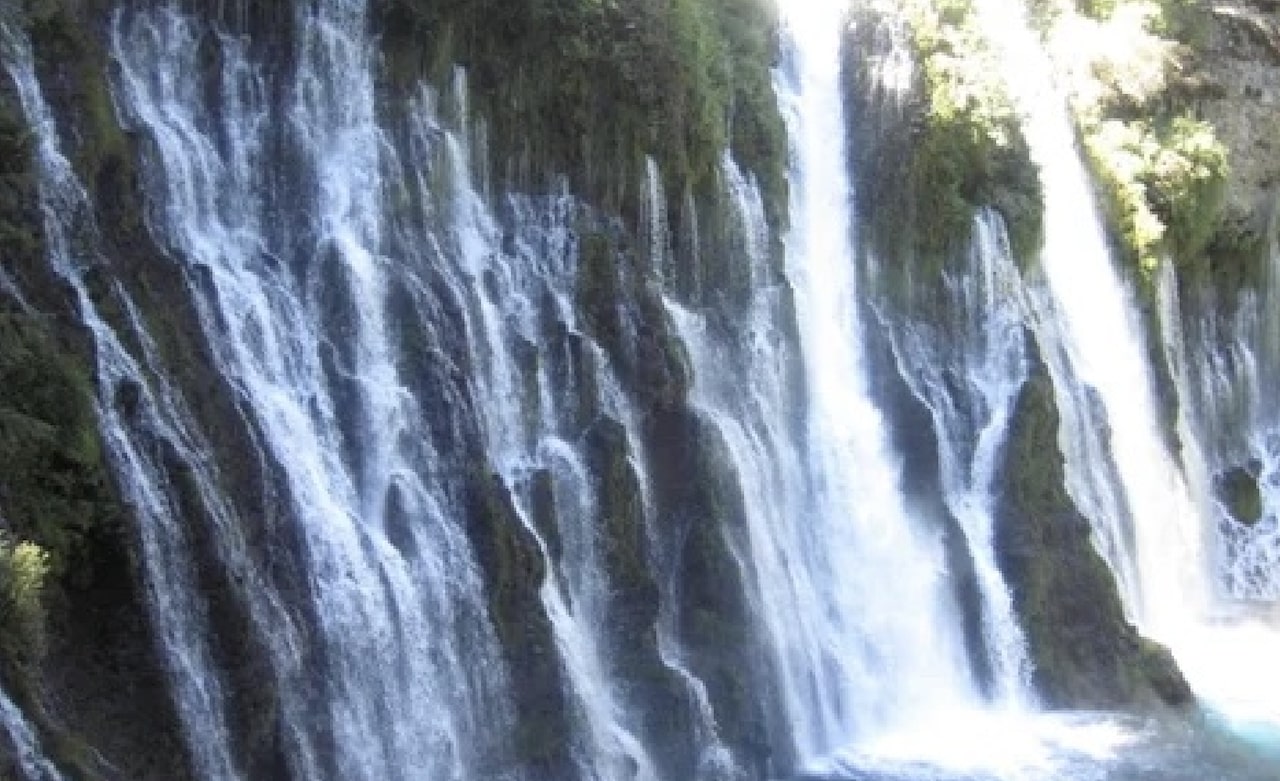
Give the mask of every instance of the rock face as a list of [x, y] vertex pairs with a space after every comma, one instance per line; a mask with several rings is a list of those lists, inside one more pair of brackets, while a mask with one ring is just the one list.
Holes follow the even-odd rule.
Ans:
[[1090, 523], [1076, 508], [1065, 490], [1063, 464], [1057, 442], [1059, 417], [1051, 383], [1042, 365], [1030, 377], [1015, 406], [1008, 443], [998, 475], [996, 543], [1001, 569], [1007, 576], [1028, 642], [1036, 688], [1050, 707], [1103, 708], [1165, 705], [1179, 707], [1190, 703], [1193, 695], [1168, 650], [1140, 636], [1126, 620], [1112, 574], [1092, 544]]
[[1280, 121], [1280, 5], [1272, 0], [1222, 0], [1209, 5], [1202, 46], [1198, 47], [1185, 74], [1184, 85], [1203, 119], [1210, 123], [1228, 151], [1230, 173], [1226, 190], [1225, 221], [1245, 235], [1264, 236], [1275, 213], [1280, 184], [1280, 153], [1273, 130]]
[[1263, 512], [1262, 496], [1259, 481], [1259, 464], [1255, 461], [1246, 466], [1233, 468], [1215, 477], [1214, 484], [1215, 493], [1233, 520], [1248, 526], [1255, 524], [1261, 519]]
[[[65, 769], [91, 779], [107, 769], [90, 747], [109, 757], [118, 774], [137, 779], [185, 779], [188, 772], [161, 661], [154, 647], [134, 545], [136, 530], [110, 479], [95, 418], [91, 350], [67, 291], [47, 266], [31, 140], [13, 84], [0, 78], [0, 280], [23, 290], [22, 298], [0, 286], [0, 529], [13, 538], [33, 541], [49, 555], [50, 572], [42, 594], [47, 639], [36, 653], [0, 641], [0, 684], [12, 694]], [[70, 37], [52, 20], [37, 22], [35, 34], [47, 36], [84, 63], [100, 54], [82, 39]], [[62, 95], [90, 94], [105, 87], [87, 68], [57, 75]], [[118, 209], [128, 209], [129, 195], [105, 198]], [[113, 176], [104, 173], [101, 179], [107, 187]], [[11, 628], [0, 618], [0, 634]]]

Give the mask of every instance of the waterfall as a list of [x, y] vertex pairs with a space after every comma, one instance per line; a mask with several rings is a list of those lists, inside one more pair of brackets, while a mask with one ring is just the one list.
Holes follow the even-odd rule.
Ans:
[[[307, 593], [281, 595], [282, 600], [308, 599], [318, 667], [304, 671], [322, 685], [294, 684], [299, 650], [291, 643], [270, 642], [272, 668], [281, 679], [284, 721], [296, 745], [288, 756], [298, 776], [396, 780], [421, 774], [467, 776], [511, 721], [496, 641], [484, 617], [484, 593], [463, 532], [451, 517], [433, 441], [417, 434], [424, 403], [399, 369], [389, 313], [393, 273], [420, 285], [412, 267], [395, 268], [387, 256], [382, 207], [385, 140], [375, 122], [370, 54], [360, 3], [299, 5], [297, 67], [284, 104], [273, 103], [264, 66], [248, 60], [245, 39], [203, 26], [169, 7], [118, 14], [112, 28], [112, 51], [119, 64], [118, 98], [125, 118], [154, 142], [146, 160], [154, 231], [186, 275], [214, 359], [260, 430], [264, 460], [280, 465], [307, 575]], [[216, 36], [222, 55], [217, 108], [209, 103], [197, 57], [201, 35]], [[278, 153], [282, 144], [299, 169], [283, 172], [271, 162]], [[282, 625], [259, 625], [258, 631], [274, 639]]]
[[[1024, 129], [1045, 188], [1045, 243], [1041, 258], [1042, 285], [1034, 291], [1032, 312], [1043, 354], [1052, 374], [1062, 418], [1061, 438], [1071, 495], [1094, 526], [1095, 543], [1117, 576], [1127, 613], [1144, 633], [1169, 645], [1198, 695], [1212, 707], [1241, 708], [1272, 724], [1280, 724], [1269, 672], [1278, 644], [1273, 617], [1238, 623], [1232, 616], [1235, 597], [1258, 597], [1275, 571], [1257, 578], [1274, 556], [1274, 516], [1249, 532], [1227, 527], [1209, 491], [1212, 470], [1243, 453], [1267, 453], [1272, 404], [1253, 405], [1274, 373], [1275, 320], [1257, 294], [1246, 293], [1231, 333], [1192, 341], [1182, 333], [1171, 269], [1165, 267], [1160, 285], [1162, 334], [1181, 404], [1180, 452], [1174, 453], [1156, 401], [1147, 338], [1132, 295], [1113, 266], [1100, 218], [1049, 57], [1021, 14], [1011, 23], [1006, 4], [986, 0], [978, 4], [986, 33], [1002, 47], [1007, 82], [1026, 115]], [[1275, 508], [1275, 494], [1267, 484], [1263, 479], [1267, 508]]]
[[[1120, 717], [1036, 713], [1027, 650], [993, 544], [997, 476], [1014, 406], [1031, 370], [1025, 327], [1031, 324], [1056, 387], [1070, 488], [1116, 574], [1131, 618], [1175, 648], [1198, 688], [1233, 717], [1279, 724], [1274, 687], [1256, 685], [1280, 651], [1275, 619], [1255, 604], [1280, 596], [1280, 417], [1266, 395], [1280, 384], [1280, 251], [1266, 280], [1227, 317], [1189, 322], [1168, 269], [1161, 288], [1165, 346], [1183, 404], [1176, 458], [1161, 427], [1141, 324], [1109, 257], [1064, 109], [1034, 35], [1007, 22], [1007, 2], [977, 0], [1005, 52], [1046, 186], [1046, 249], [1038, 276], [1023, 281], [996, 212], [979, 211], [968, 251], [897, 301], [877, 288], [888, 273], [858, 235], [841, 79], [847, 0], [782, 3], [782, 61], [773, 78], [789, 140], [790, 229], [774, 236], [760, 182], [725, 152], [715, 176], [671, 193], [658, 156], [635, 157], [634, 181], [613, 183], [635, 214], [606, 214], [553, 178], [537, 193], [505, 192], [469, 99], [465, 70], [434, 87], [386, 77], [367, 0], [282, 2], [289, 33], [242, 29], [248, 13], [210, 13], [184, 0], [137, 0], [103, 17], [111, 103], [135, 161], [149, 242], [122, 248], [94, 215], [105, 212], [73, 169], [77, 116], [57, 118], [42, 91], [30, 43], [0, 9], [0, 55], [32, 132], [47, 259], [91, 347], [95, 413], [134, 541], [147, 622], [188, 755], [171, 761], [199, 781], [275, 778], [356, 781], [731, 781], [793, 773], [885, 779], [1114, 780], [1149, 760], [1120, 758], [1136, 742]], [[62, 734], [0, 691], [1, 767], [37, 781], [61, 781]], [[1246, 529], [1213, 494], [1216, 475], [1243, 465], [1261, 484], [1262, 519]], [[910, 405], [938, 474], [913, 475], [896, 405]], [[876, 69], [885, 85], [905, 91], [912, 69], [898, 47]], [[0, 267], [0, 295], [30, 310], [24, 277]], [[78, 704], [52, 682], [49, 711]]]
[[[724, 335], [706, 315], [668, 299], [665, 306], [674, 318], [694, 370], [693, 404], [723, 438], [744, 495], [746, 538], [732, 540], [735, 556], [753, 576], [756, 612], [773, 644], [780, 681], [778, 688], [787, 712], [782, 720], [791, 729], [806, 724], [816, 682], [805, 681], [810, 672], [824, 664], [819, 647], [807, 644], [814, 637], [798, 635], [795, 614], [785, 609], [813, 605], [818, 598], [815, 583], [804, 577], [807, 564], [799, 555], [797, 538], [802, 532], [791, 519], [800, 518], [805, 485], [804, 466], [792, 420], [801, 400], [790, 379], [796, 358], [784, 328], [789, 310], [787, 292], [781, 280], [771, 280], [768, 233], [758, 187], [727, 156], [722, 165], [741, 241], [742, 261], [748, 266], [751, 297], [744, 310], [746, 327]], [[737, 378], [751, 378], [744, 388]]]
[[962, 528], [980, 592], [986, 652], [990, 655], [993, 700], [1017, 707], [1030, 703], [1030, 670], [1025, 643], [1005, 580], [996, 563], [994, 540], [994, 481], [1013, 406], [1026, 375], [1023, 284], [1007, 243], [1003, 222], [995, 211], [984, 210], [975, 217], [971, 245], [962, 263], [944, 270], [936, 298], [927, 288], [918, 307], [909, 302], [906, 316], [883, 315], [891, 327], [898, 370], [930, 411], [938, 442], [942, 490], [947, 508]]
[[[1205, 621], [1179, 639], [1176, 648], [1181, 665], [1203, 701], [1243, 735], [1261, 730], [1263, 742], [1280, 743], [1280, 690], [1267, 672], [1280, 652], [1280, 617], [1275, 606], [1280, 597], [1280, 416], [1266, 392], [1280, 383], [1280, 322], [1275, 309], [1280, 303], [1277, 272], [1280, 257], [1272, 246], [1259, 288], [1242, 291], [1233, 313], [1207, 295], [1184, 310], [1171, 264], [1162, 265], [1159, 292], [1166, 347], [1181, 403], [1181, 442], [1190, 475], [1198, 484], [1205, 508], [1207, 552], [1213, 571]], [[1214, 486], [1232, 471], [1247, 473], [1257, 483], [1258, 517], [1248, 525], [1234, 517]]]
[[[609, 620], [609, 582], [599, 518], [600, 503], [591, 472], [594, 465], [582, 439], [580, 394], [602, 391], [602, 413], [617, 421], [631, 416], [603, 350], [591, 343], [583, 362], [562, 375], [555, 351], [569, 349], [564, 342], [543, 346], [547, 332], [564, 328], [563, 339], [583, 338], [575, 312], [579, 245], [572, 228], [582, 208], [566, 191], [543, 198], [507, 196], [505, 208], [517, 230], [504, 241], [496, 214], [473, 185], [471, 152], [466, 133], [445, 132], [449, 237], [445, 256], [457, 265], [455, 283], [466, 302], [472, 355], [481, 378], [478, 396], [489, 448], [506, 483], [514, 488], [519, 511], [553, 570], [538, 592], [550, 621], [585, 732], [581, 760], [588, 778], [654, 781], [659, 774], [618, 687], [604, 630]], [[546, 475], [555, 516], [553, 528], [539, 528], [535, 521], [539, 475]], [[428, 113], [418, 112], [422, 142], [439, 132]]]
[[784, 60], [775, 82], [791, 142], [791, 229], [785, 240], [787, 272], [794, 287], [803, 370], [807, 388], [801, 447], [778, 463], [802, 475], [788, 492], [764, 501], [775, 517], [760, 525], [752, 551], [781, 559], [761, 573], [764, 610], [780, 624], [771, 628], [798, 754], [809, 760], [825, 756], [854, 739], [905, 726], [920, 715], [974, 701], [976, 696], [957, 625], [939, 534], [910, 518], [901, 496], [899, 466], [889, 450], [883, 418], [870, 397], [860, 320], [840, 81], [840, 46], [846, 10], [842, 1], [787, 5], [783, 10]]
[[[773, 272], [755, 183], [726, 158], [722, 171], [732, 200], [752, 295], [742, 303], [741, 325], [725, 326], [714, 314], [668, 300], [694, 370], [693, 404], [723, 440], [743, 492], [744, 530], [732, 546], [750, 581], [748, 589], [771, 652], [778, 693], [796, 762], [820, 777], [1049, 779], [1095, 772], [1131, 741], [1127, 730], [1111, 722], [1032, 713], [1024, 644], [994, 558], [990, 497], [995, 468], [1014, 400], [1025, 376], [1023, 288], [996, 216], [980, 214], [970, 254], [943, 282], [949, 320], [932, 327], [923, 315], [891, 323], [901, 368], [915, 394], [930, 408], [942, 450], [945, 500], [961, 528], [977, 574], [995, 683], [990, 700], [979, 692], [962, 637], [961, 622], [939, 529], [910, 511], [882, 417], [870, 396], [863, 327], [855, 289], [858, 277], [837, 84], [841, 3], [789, 9], [784, 20], [787, 48], [777, 85], [792, 138], [792, 229], [786, 240], [786, 279]], [[789, 337], [792, 318], [799, 322], [799, 343]]]
[[[1228, 508], [1215, 498], [1208, 500], [1214, 524], [1216, 591], [1236, 600], [1273, 602], [1280, 599], [1280, 440], [1280, 414], [1268, 397], [1268, 389], [1280, 387], [1280, 318], [1275, 311], [1280, 302], [1280, 254], [1273, 246], [1268, 253], [1259, 288], [1242, 290], [1233, 310], [1207, 296], [1190, 302], [1185, 316], [1171, 264], [1164, 264], [1160, 281], [1161, 315], [1167, 334], [1167, 351], [1175, 374], [1187, 429], [1182, 437], [1184, 446], [1197, 448], [1206, 493], [1212, 490], [1212, 482], [1233, 469], [1242, 469], [1257, 481], [1261, 503], [1259, 517], [1248, 525], [1231, 518]], [[1182, 327], [1184, 316], [1192, 322]]]
[[[165, 7], [118, 13], [112, 28], [119, 105], [126, 121], [150, 141], [144, 160], [154, 233], [188, 278], [204, 335], [260, 435], [265, 460], [280, 466], [309, 584], [306, 630], [320, 691], [291, 687], [288, 645], [275, 658], [301, 778], [475, 777], [514, 749], [516, 687], [487, 614], [487, 590], [514, 586], [485, 583], [461, 521], [470, 512], [459, 500], [477, 473], [496, 475], [492, 490], [509, 498], [514, 516], [547, 572], [532, 588], [556, 644], [533, 686], [555, 689], [562, 674], [568, 724], [571, 760], [585, 778], [655, 780], [672, 759], [652, 756], [653, 724], [618, 659], [643, 638], [620, 637], [619, 586], [609, 533], [649, 534], [643, 505], [635, 528], [617, 531], [602, 481], [599, 451], [620, 431], [622, 466], [643, 498], [646, 478], [636, 416], [610, 351], [591, 339], [579, 316], [584, 276], [583, 245], [611, 230], [565, 190], [544, 196], [489, 195], [475, 173], [484, 169], [483, 126], [470, 124], [461, 72], [444, 98], [424, 88], [402, 111], [378, 106], [367, 23], [360, 2], [300, 4], [294, 73], [254, 61], [246, 38]], [[679, 665], [679, 648], [659, 608], [656, 674], [680, 680], [666, 709], [692, 708], [706, 772], [727, 764], [700, 682]], [[665, 209], [656, 165], [649, 165], [649, 223], [654, 262], [664, 257]], [[201, 68], [200, 42], [214, 40], [220, 53], [212, 91]], [[635, 350], [634, 312], [621, 316], [619, 350]], [[305, 766], [323, 736], [331, 743], [326, 767]]]
[[1037, 333], [1052, 375], [1063, 416], [1062, 441], [1072, 496], [1094, 524], [1099, 548], [1117, 574], [1126, 606], [1145, 631], [1165, 639], [1203, 602], [1207, 565], [1202, 558], [1198, 510], [1185, 481], [1162, 436], [1145, 338], [1132, 296], [1114, 268], [1084, 164], [1076, 146], [1064, 98], [1054, 84], [1050, 59], [1020, 10], [1017, 22], [1010, 22], [1005, 5], [985, 1], [978, 6], [985, 30], [1002, 51], [1010, 90], [1026, 114], [1024, 130], [1044, 186], [1044, 246], [1040, 260], [1045, 290], [1036, 300]]
[[[9, 27], [2, 28], [5, 66], [18, 89], [20, 99], [37, 141], [36, 163], [45, 234], [54, 271], [72, 287], [86, 327], [93, 338], [99, 392], [95, 403], [113, 466], [120, 471], [126, 498], [139, 512], [145, 582], [160, 635], [157, 640], [173, 681], [177, 708], [199, 772], [210, 778], [235, 779], [240, 777], [229, 754], [225, 691], [211, 664], [203, 611], [193, 585], [189, 541], [175, 510], [180, 504], [169, 481], [161, 444], [189, 456], [198, 445], [185, 424], [187, 419], [171, 388], [150, 372], [155, 353], [124, 290], [116, 285], [109, 293], [125, 309], [133, 334], [117, 334], [102, 317], [89, 294], [85, 276], [104, 262], [97, 252], [98, 234], [88, 196], [63, 153], [53, 118], [36, 81], [29, 43]], [[143, 341], [143, 358], [135, 358], [125, 346], [128, 338]], [[208, 475], [199, 473], [199, 459], [191, 458], [200, 486], [208, 485]]]

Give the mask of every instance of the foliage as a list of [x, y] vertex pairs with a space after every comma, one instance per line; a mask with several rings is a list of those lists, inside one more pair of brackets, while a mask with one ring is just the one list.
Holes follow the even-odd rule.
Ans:
[[1227, 153], [1210, 125], [1194, 116], [1193, 107], [1180, 103], [1170, 91], [1170, 76], [1179, 69], [1186, 45], [1202, 34], [1203, 17], [1196, 5], [1188, 0], [1077, 0], [1077, 10], [1091, 20], [1083, 23], [1096, 42], [1092, 49], [1077, 47], [1071, 55], [1084, 58], [1084, 77], [1073, 85], [1073, 107], [1089, 164], [1099, 185], [1109, 221], [1127, 258], [1149, 279], [1164, 254], [1183, 265], [1200, 257], [1222, 229], [1222, 213], [1228, 169]]
[[1180, 116], [1159, 125], [1143, 120], [1106, 119], [1089, 128], [1084, 140], [1090, 162], [1100, 182], [1111, 219], [1118, 227], [1125, 247], [1146, 274], [1154, 272], [1160, 255], [1167, 251], [1180, 259], [1190, 258], [1204, 250], [1217, 229], [1226, 179], [1226, 153], [1206, 123]]
[[1108, 21], [1115, 17], [1117, 12], [1137, 10], [1141, 14], [1150, 16], [1152, 20], [1152, 30], [1163, 37], [1189, 43], [1200, 38], [1204, 33], [1205, 16], [1203, 3], [1198, 0], [1075, 0], [1076, 8], [1080, 14], [1098, 21]]
[[921, 65], [927, 109], [907, 175], [919, 201], [915, 239], [917, 255], [936, 259], [947, 255], [969, 239], [974, 211], [983, 205], [995, 207], [1004, 216], [1015, 255], [1022, 260], [1034, 256], [1041, 240], [1042, 205], [1038, 175], [1021, 132], [1020, 121], [1000, 79], [997, 61], [977, 27], [972, 0], [910, 0], [906, 7], [916, 57]]
[[41, 601], [41, 595], [50, 572], [49, 555], [36, 544], [28, 541], [17, 542], [6, 532], [0, 530], [0, 660], [25, 664], [38, 660], [45, 650], [45, 616]]

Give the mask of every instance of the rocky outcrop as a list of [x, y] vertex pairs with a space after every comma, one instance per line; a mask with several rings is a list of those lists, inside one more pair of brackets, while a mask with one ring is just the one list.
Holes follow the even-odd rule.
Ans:
[[1263, 512], [1263, 498], [1259, 481], [1260, 463], [1254, 460], [1244, 466], [1231, 468], [1216, 476], [1214, 480], [1214, 490], [1218, 499], [1226, 509], [1229, 516], [1238, 523], [1248, 526], [1254, 525], [1261, 520]]
[[1080, 708], [1183, 707], [1192, 701], [1192, 693], [1168, 650], [1140, 636], [1126, 620], [1113, 575], [1092, 544], [1090, 521], [1081, 515], [1066, 491], [1063, 462], [1058, 445], [1059, 418], [1052, 384], [1043, 366], [1037, 367], [1021, 392], [1013, 413], [1009, 438], [996, 481], [996, 542], [998, 562], [1009, 583], [1028, 643], [1035, 686], [1048, 706]]
[[1227, 150], [1230, 175], [1226, 184], [1224, 225], [1244, 243], [1256, 243], [1269, 230], [1280, 195], [1280, 150], [1271, 130], [1280, 124], [1280, 5], [1269, 0], [1219, 0], [1209, 5], [1201, 42], [1176, 86], [1190, 100], [1201, 117], [1210, 123]]

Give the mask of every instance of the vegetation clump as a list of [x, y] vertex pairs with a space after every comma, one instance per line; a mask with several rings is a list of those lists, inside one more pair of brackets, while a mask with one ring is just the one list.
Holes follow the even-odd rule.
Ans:
[[1037, 2], [1056, 55], [1068, 71], [1073, 110], [1087, 159], [1099, 188], [1101, 199], [1123, 255], [1149, 280], [1161, 257], [1170, 256], [1182, 265], [1194, 261], [1213, 243], [1219, 243], [1228, 170], [1227, 151], [1210, 124], [1196, 117], [1194, 107], [1177, 99], [1172, 87], [1203, 31], [1203, 13], [1186, 0], [1066, 0]]
[[1023, 261], [1034, 256], [1042, 240], [1042, 199], [1038, 174], [1021, 131], [1020, 120], [1002, 82], [996, 57], [979, 30], [973, 0], [909, 0], [905, 6], [913, 51], [920, 68], [926, 107], [916, 129], [916, 148], [906, 172], [916, 198], [915, 253], [925, 259], [942, 259], [968, 243], [976, 209], [993, 206], [1003, 216], [1015, 256]]
[[5, 662], [23, 665], [37, 661], [45, 649], [45, 615], [41, 601], [42, 593], [50, 571], [49, 556], [41, 547], [29, 541], [17, 541], [8, 532], [0, 531], [0, 656]]

